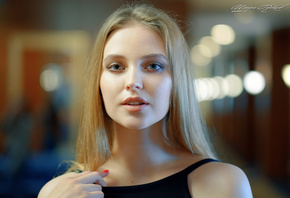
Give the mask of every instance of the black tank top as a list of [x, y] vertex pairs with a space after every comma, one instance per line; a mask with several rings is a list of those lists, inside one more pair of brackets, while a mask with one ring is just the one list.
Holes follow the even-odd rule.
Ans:
[[188, 188], [187, 179], [188, 175], [193, 171], [204, 164], [218, 160], [210, 159], [204, 159], [197, 162], [188, 167], [181, 171], [160, 180], [145, 184], [138, 185], [132, 186], [125, 186], [107, 187], [103, 187], [103, 190], [105, 198], [191, 198], [191, 196]]

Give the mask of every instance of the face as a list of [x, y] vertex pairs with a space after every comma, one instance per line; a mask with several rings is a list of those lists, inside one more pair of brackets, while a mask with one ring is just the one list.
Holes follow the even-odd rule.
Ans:
[[144, 129], [162, 120], [166, 115], [169, 109], [169, 104], [172, 85], [172, 80], [169, 68], [169, 64], [163, 40], [158, 33], [137, 23], [131, 23], [124, 27], [113, 32], [107, 40], [104, 50], [101, 79], [100, 77], [100, 87], [105, 107], [107, 113], [112, 119], [114, 123], [117, 123], [127, 128], [134, 129]]

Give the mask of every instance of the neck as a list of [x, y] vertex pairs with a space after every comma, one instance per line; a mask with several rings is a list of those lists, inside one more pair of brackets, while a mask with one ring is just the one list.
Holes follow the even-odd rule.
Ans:
[[112, 153], [113, 160], [119, 164], [123, 164], [124, 165], [131, 170], [147, 167], [154, 166], [164, 163], [173, 158], [174, 154], [174, 149], [166, 143], [163, 133], [163, 120], [147, 128], [143, 129], [129, 129], [122, 126], [116, 123], [114, 125], [114, 140], [113, 144]]

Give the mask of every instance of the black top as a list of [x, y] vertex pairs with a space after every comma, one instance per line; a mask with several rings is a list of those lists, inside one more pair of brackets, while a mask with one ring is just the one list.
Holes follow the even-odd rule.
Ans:
[[103, 191], [106, 198], [191, 198], [191, 196], [188, 187], [187, 180], [187, 176], [193, 171], [204, 164], [217, 160], [211, 159], [204, 159], [197, 162], [179, 172], [169, 176], [160, 180], [145, 184], [130, 186], [103, 187]]

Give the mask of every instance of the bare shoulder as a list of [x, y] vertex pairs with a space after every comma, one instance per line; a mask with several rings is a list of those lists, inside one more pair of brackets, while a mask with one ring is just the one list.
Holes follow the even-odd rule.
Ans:
[[220, 162], [211, 162], [204, 165], [198, 168], [194, 171], [188, 176], [188, 183], [190, 192], [193, 197], [199, 198], [208, 197], [206, 198], [215, 197], [221, 197], [225, 198], [229, 197], [242, 198], [252, 198], [252, 194], [250, 185], [247, 177], [243, 171], [238, 167], [231, 164], [224, 163]]

